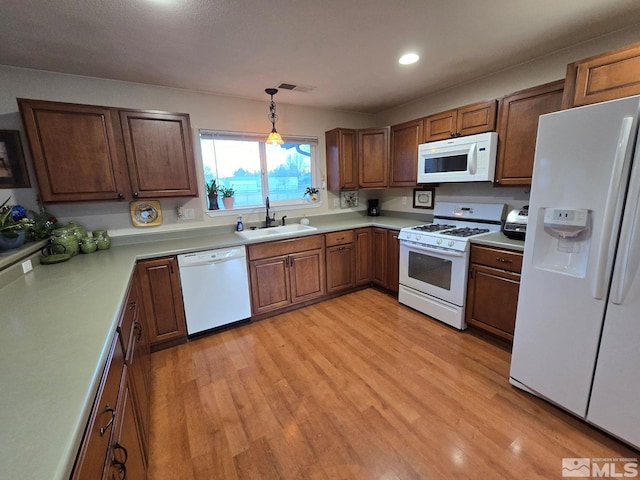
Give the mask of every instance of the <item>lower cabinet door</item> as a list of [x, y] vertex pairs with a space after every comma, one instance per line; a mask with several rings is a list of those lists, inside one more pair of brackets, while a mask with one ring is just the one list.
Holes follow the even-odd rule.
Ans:
[[355, 287], [355, 253], [353, 244], [346, 244], [344, 245], [339, 245], [327, 248], [326, 254], [327, 254], [326, 262], [327, 268], [327, 292], [330, 293]]
[[520, 281], [520, 274], [481, 265], [472, 264], [468, 286], [466, 320], [468, 324], [484, 330], [512, 342], [514, 330]]
[[118, 406], [118, 429], [114, 434], [114, 439], [111, 444], [109, 464], [106, 479], [111, 480], [145, 480], [147, 472], [139, 429], [130, 386], [130, 380], [127, 376], [127, 370], [125, 366], [123, 385]]
[[278, 256], [250, 262], [250, 266], [249, 270], [250, 276], [253, 314], [261, 313], [284, 307], [291, 303], [288, 269], [288, 256]]
[[319, 249], [289, 255], [289, 263], [291, 291], [291, 297], [292, 303], [302, 302], [320, 297], [325, 294], [325, 274], [323, 250]]

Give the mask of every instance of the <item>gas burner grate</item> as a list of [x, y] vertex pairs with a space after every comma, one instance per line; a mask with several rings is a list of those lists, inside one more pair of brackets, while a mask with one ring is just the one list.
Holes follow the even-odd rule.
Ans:
[[436, 232], [445, 230], [454, 229], [455, 227], [454, 225], [436, 224], [426, 224], [424, 225], [419, 225], [415, 227], [411, 228], [414, 230], [418, 230], [426, 232]]
[[476, 228], [464, 227], [462, 228], [455, 228], [455, 229], [442, 232], [444, 236], [445, 235], [460, 237], [468, 237], [476, 235], [490, 232], [490, 230], [486, 228]]

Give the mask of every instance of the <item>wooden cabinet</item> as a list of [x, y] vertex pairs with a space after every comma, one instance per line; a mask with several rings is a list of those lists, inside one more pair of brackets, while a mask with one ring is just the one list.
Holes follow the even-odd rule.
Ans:
[[373, 227], [373, 284], [394, 292], [399, 291], [399, 274], [398, 270], [399, 264], [399, 248], [398, 231], [383, 228]]
[[40, 191], [40, 198], [44, 202], [98, 201], [124, 199], [130, 197], [130, 188], [128, 184], [128, 173], [121, 146], [117, 111], [104, 107], [18, 99], [18, 103], [29, 144]]
[[417, 180], [418, 145], [422, 143], [423, 125], [423, 120], [419, 119], [392, 126], [390, 130], [390, 164], [389, 187], [399, 187], [416, 186]]
[[178, 268], [176, 257], [164, 257], [150, 260], [145, 260], [138, 262], [137, 268], [140, 279], [141, 291], [145, 313], [148, 321], [148, 325], [150, 348], [154, 351], [187, 341], [186, 323]]
[[466, 319], [467, 324], [509, 341], [513, 340], [522, 263], [522, 253], [508, 250], [478, 245], [471, 245], [471, 253], [467, 294]]
[[320, 298], [325, 294], [325, 260], [323, 235], [314, 235], [307, 237], [249, 245], [247, 249], [251, 287], [252, 311], [255, 314], [270, 312], [295, 304]]
[[422, 142], [428, 142], [447, 139], [453, 137], [482, 133], [495, 130], [497, 107], [497, 100], [477, 103], [469, 105], [456, 109], [443, 112], [428, 116], [423, 119], [423, 129]]
[[357, 144], [358, 138], [356, 130], [350, 129], [336, 128], [325, 133], [327, 165], [327, 186], [328, 190], [336, 193], [342, 190], [352, 190], [358, 188], [358, 167]]
[[571, 63], [567, 67], [566, 82], [562, 105], [564, 109], [601, 102], [634, 95], [640, 94], [640, 42], [628, 46]]
[[370, 129], [358, 130], [358, 164], [359, 186], [362, 188], [383, 188], [388, 186], [389, 148], [389, 127]]
[[115, 479], [128, 478], [145, 479], [148, 454], [147, 441], [148, 435], [150, 366], [148, 344], [142, 337], [145, 321], [137, 276], [134, 274], [111, 346], [108, 358], [84, 436], [74, 467], [71, 479], [76, 480], [111, 478]]
[[119, 391], [124, 365], [124, 352], [117, 333], [112, 342], [109, 355], [99, 389], [93, 407], [71, 478], [72, 480], [101, 479], [105, 469], [115, 418]]
[[356, 257], [356, 250], [354, 242], [354, 230], [346, 230], [325, 234], [327, 293], [332, 293], [353, 288], [356, 283], [356, 271], [355, 267]]
[[499, 141], [497, 156], [495, 183], [501, 185], [530, 185], [533, 167], [539, 116], [561, 109], [564, 80], [554, 82], [520, 91], [501, 98], [499, 102], [497, 128]]
[[355, 268], [355, 281], [358, 286], [372, 283], [373, 273], [373, 230], [371, 227], [357, 228], [354, 233], [356, 257]]
[[198, 193], [190, 127], [189, 115], [132, 110], [120, 110], [119, 115], [130, 178], [131, 189], [133, 198], [145, 198], [194, 196]]
[[30, 147], [39, 187], [41, 200], [45, 203], [66, 202], [124, 200], [173, 196], [197, 196], [197, 187], [189, 118], [187, 114], [125, 110], [107, 107], [23, 99], [17, 99]]
[[147, 463], [143, 451], [141, 433], [138, 427], [137, 413], [135, 409], [130, 373], [125, 365], [116, 419], [116, 424], [108, 458], [106, 476], [107, 480], [134, 479], [145, 480], [147, 471]]

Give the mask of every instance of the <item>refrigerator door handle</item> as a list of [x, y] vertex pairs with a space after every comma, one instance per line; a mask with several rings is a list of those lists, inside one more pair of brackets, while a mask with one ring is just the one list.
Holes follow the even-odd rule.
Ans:
[[625, 167], [628, 146], [635, 117], [623, 117], [617, 145], [612, 173], [606, 199], [600, 240], [596, 260], [596, 266], [592, 291], [592, 296], [597, 300], [603, 299], [606, 293], [607, 281], [612, 268], [610, 251], [614, 221], [622, 208], [623, 193], [620, 184]]
[[627, 204], [620, 234], [620, 250], [616, 261], [610, 299], [615, 304], [622, 304], [632, 282], [635, 277], [640, 266], [640, 249], [632, 247], [639, 245], [640, 238], [640, 148], [638, 148], [635, 155], [627, 199]]

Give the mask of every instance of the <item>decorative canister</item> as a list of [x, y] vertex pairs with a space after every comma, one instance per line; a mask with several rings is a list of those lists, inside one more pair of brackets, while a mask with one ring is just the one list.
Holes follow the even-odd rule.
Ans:
[[[77, 255], [79, 252], [79, 244], [78, 239], [75, 234], [63, 226], [62, 228], [54, 229], [51, 234], [50, 240], [54, 249], [55, 253], [67, 253], [72, 255]], [[56, 248], [57, 245], [61, 245], [65, 248]]]
[[66, 226], [67, 229], [75, 235], [78, 239], [80, 242], [85, 236], [86, 238], [87, 234], [86, 229], [82, 226], [73, 222], [69, 222]]
[[86, 236], [82, 238], [80, 245], [80, 249], [83, 253], [87, 254], [88, 253], [92, 253], [96, 251], [98, 247], [96, 241], [91, 237]]
[[111, 244], [111, 237], [108, 235], [107, 230], [94, 230], [92, 233], [95, 241], [97, 245], [97, 250], [105, 250], [110, 248]]

